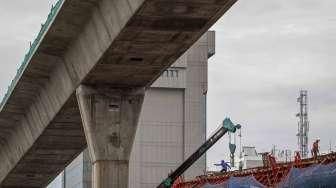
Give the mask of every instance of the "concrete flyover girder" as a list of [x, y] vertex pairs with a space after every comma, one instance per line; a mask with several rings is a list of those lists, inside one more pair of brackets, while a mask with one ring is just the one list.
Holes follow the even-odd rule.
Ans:
[[75, 157], [86, 147], [86, 142], [78, 106], [76, 101], [75, 92], [80, 84], [95, 86], [104, 85], [111, 85], [116, 88], [135, 88], [148, 86], [204, 33], [234, 4], [237, 0], [64, 0], [53, 21], [41, 38], [36, 49], [24, 69], [18, 76], [13, 88], [2, 103], [0, 115], [0, 187], [44, 187]]

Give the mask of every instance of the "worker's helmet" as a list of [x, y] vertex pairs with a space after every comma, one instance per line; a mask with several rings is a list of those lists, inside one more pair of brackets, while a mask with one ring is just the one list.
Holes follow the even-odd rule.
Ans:
[[318, 138], [317, 136], [316, 141], [318, 141], [319, 143], [320, 140], [319, 136]]

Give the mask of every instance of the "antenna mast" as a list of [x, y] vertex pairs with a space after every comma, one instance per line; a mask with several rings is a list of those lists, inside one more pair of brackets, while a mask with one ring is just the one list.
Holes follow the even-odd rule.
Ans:
[[298, 139], [298, 146], [300, 154], [302, 157], [303, 158], [307, 158], [308, 156], [308, 134], [309, 130], [308, 111], [308, 105], [307, 94], [307, 90], [301, 90], [300, 93], [299, 98], [298, 96], [297, 101], [299, 104], [299, 108], [300, 106], [299, 113], [296, 115], [299, 119], [298, 124], [298, 131], [297, 135]]

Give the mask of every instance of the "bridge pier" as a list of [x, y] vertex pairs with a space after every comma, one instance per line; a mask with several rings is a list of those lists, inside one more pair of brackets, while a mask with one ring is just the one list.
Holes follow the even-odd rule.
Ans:
[[93, 188], [128, 188], [129, 159], [136, 131], [139, 117], [144, 97], [144, 89], [114, 89], [106, 86], [96, 87], [82, 85], [77, 89], [76, 93], [85, 133], [92, 164], [93, 164]]

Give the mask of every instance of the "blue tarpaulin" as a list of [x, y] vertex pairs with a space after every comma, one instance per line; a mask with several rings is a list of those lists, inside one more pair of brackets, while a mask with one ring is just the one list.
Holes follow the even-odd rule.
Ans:
[[331, 187], [332, 188], [336, 187], [336, 162], [325, 165], [321, 164], [314, 165], [303, 169], [292, 168], [286, 178], [279, 183], [278, 188], [294, 188], [298, 187], [311, 188], [327, 188]]
[[262, 188], [266, 187], [259, 182], [252, 176], [248, 176], [246, 177], [231, 177], [226, 181], [220, 184], [206, 184], [201, 188]]

